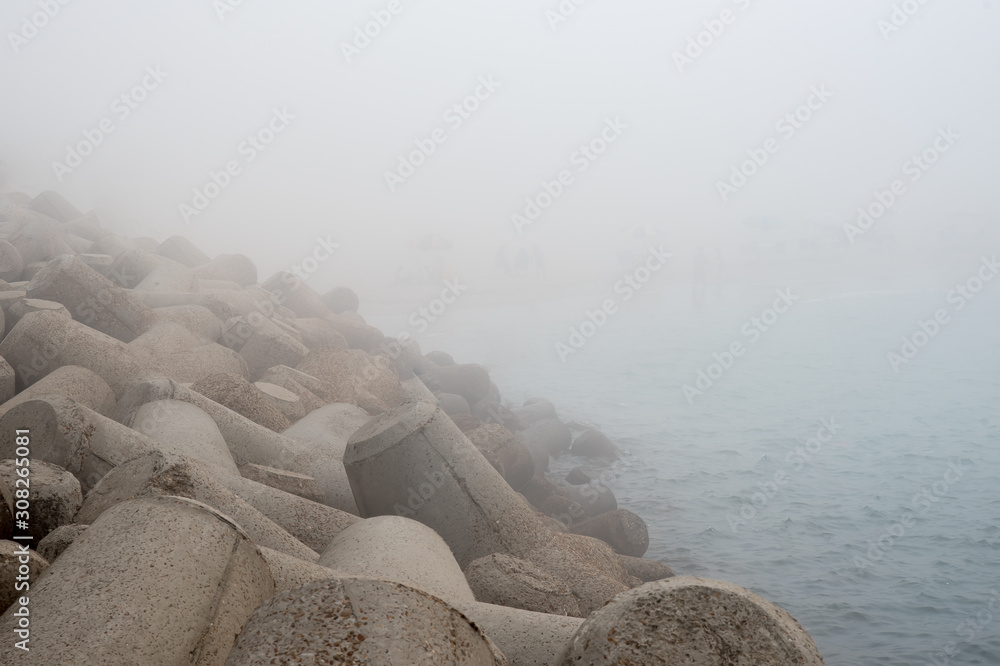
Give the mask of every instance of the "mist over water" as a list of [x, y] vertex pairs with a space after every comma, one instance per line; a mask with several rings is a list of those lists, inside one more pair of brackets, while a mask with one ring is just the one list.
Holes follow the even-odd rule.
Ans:
[[[182, 234], [209, 255], [243, 253], [255, 260], [262, 278], [291, 270], [320, 293], [342, 284], [358, 292], [363, 317], [389, 335], [408, 334], [426, 351], [445, 349], [460, 363], [484, 363], [511, 406], [541, 395], [555, 402], [561, 418], [596, 425], [630, 454], [611, 469], [617, 501], [649, 522], [651, 557], [667, 560], [680, 573], [738, 582], [785, 608], [804, 625], [830, 665], [1000, 664], [1000, 618], [994, 598], [999, 560], [1000, 283], [998, 201], [1000, 12], [990, 1], [694, 2], [372, 2], [283, 4], [224, 0], [147, 7], [123, 2], [16, 2], [0, 7], [5, 43], [0, 51], [0, 193], [55, 191], [117, 233], [161, 239]], [[552, 461], [555, 476], [587, 461], [568, 457]]]

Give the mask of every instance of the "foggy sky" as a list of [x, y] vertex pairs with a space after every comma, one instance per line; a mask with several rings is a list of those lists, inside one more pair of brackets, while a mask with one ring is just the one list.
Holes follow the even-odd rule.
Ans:
[[[15, 0], [0, 7], [4, 43], [0, 48], [0, 154], [4, 190], [57, 190], [84, 211], [96, 209], [107, 227], [122, 233], [163, 238], [182, 233], [210, 254], [241, 251], [256, 260], [263, 278], [304, 258], [328, 235], [342, 247], [314, 278], [320, 291], [344, 281], [371, 293], [390, 281], [414, 235], [440, 233], [456, 245], [449, 262], [468, 277], [490, 272], [497, 247], [542, 246], [553, 274], [569, 278], [613, 266], [615, 252], [637, 245], [625, 232], [638, 224], [652, 224], [679, 258], [692, 256], [699, 246], [737, 260], [746, 245], [821, 239], [823, 268], [836, 275], [866, 261], [920, 268], [921, 262], [967, 262], [996, 242], [1000, 49], [998, 9], [983, 1], [894, 3], [888, 0], [656, 2], [589, 0], [553, 28], [547, 16], [560, 2], [399, 2], [390, 23], [348, 62], [342, 46], [390, 2], [280, 3], [246, 0], [222, 14], [211, 0], [146, 5], [119, 1], [48, 3], [59, 10], [31, 39], [21, 39], [23, 23], [47, 3]], [[898, 177], [907, 190], [871, 231], [849, 245], [842, 227]], [[565, 168], [574, 180], [528, 229], [518, 235], [510, 218]], [[391, 193], [384, 174], [440, 127], [447, 138], [415, 173]], [[772, 137], [780, 146], [738, 192], [723, 203], [716, 184]], [[186, 223], [178, 209], [232, 159], [242, 170], [204, 211]], [[105, 118], [115, 130], [60, 183], [52, 167]], [[902, 173], [905, 162], [928, 147], [945, 127], [961, 138], [915, 183]], [[628, 127], [586, 171], [578, 172], [570, 157], [612, 119]], [[239, 149], [247, 137], [267, 126], [276, 108], [295, 117], [251, 163]], [[822, 86], [832, 94], [793, 135], [784, 139], [775, 124]], [[726, 9], [734, 20], [680, 72], [675, 56]], [[459, 127], [445, 120], [449, 108], [475, 92], [482, 77], [499, 85]], [[150, 67], [166, 75], [127, 116], [112, 105], [147, 76]], [[918, 10], [895, 32], [878, 25], [906, 3]]]

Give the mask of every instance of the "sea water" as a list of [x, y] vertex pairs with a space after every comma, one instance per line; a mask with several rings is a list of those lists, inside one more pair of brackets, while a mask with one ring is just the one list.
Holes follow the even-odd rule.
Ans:
[[[597, 425], [628, 454], [612, 466], [566, 456], [553, 462], [552, 477], [582, 463], [609, 483], [621, 505], [647, 520], [651, 543], [647, 557], [666, 560], [680, 574], [726, 580], [745, 586], [787, 610], [810, 632], [829, 666], [911, 666], [926, 664], [1000, 664], [1000, 280], [956, 311], [944, 288], [863, 288], [846, 282], [707, 287], [676, 286], [634, 294], [564, 362], [555, 348], [609, 294], [598, 293], [485, 306], [470, 299], [449, 309], [419, 340], [424, 351], [445, 349], [460, 362], [485, 362], [510, 405], [538, 395], [554, 401], [561, 418]], [[943, 308], [949, 320], [894, 365], [890, 358]], [[778, 289], [790, 289], [796, 300], [784, 313], [754, 324], [774, 303]], [[739, 341], [744, 352], [730, 361], [724, 354]]]

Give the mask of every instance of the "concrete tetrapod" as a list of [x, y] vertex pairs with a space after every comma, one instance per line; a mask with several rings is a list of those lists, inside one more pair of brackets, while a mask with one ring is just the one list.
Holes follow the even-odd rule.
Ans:
[[319, 555], [238, 495], [219, 482], [210, 470], [196, 460], [173, 454], [156, 452], [127, 461], [110, 472], [86, 495], [82, 507], [75, 517], [75, 523], [92, 523], [110, 507], [136, 497], [176, 495], [203, 502], [228, 516], [244, 528], [256, 544], [269, 547], [307, 561], [315, 562]]
[[619, 595], [608, 604], [591, 614], [580, 627], [557, 664], [561, 666], [593, 666], [629, 663], [670, 666], [681, 664], [704, 666], [727, 666], [731, 664], [751, 664], [763, 666], [822, 666], [824, 662], [811, 638], [798, 622], [782, 609], [746, 589], [731, 583], [691, 577], [677, 577], [646, 584]]
[[551, 535], [540, 524], [524, 498], [513, 491], [500, 475], [439, 408], [424, 402], [407, 402], [370, 421], [351, 436], [344, 454], [344, 465], [362, 517], [396, 514], [414, 518], [438, 532], [449, 546], [463, 568], [477, 558], [496, 552], [521, 553], [545, 543]]
[[367, 577], [397, 582], [416, 588], [445, 600], [450, 604], [475, 601], [475, 597], [448, 546], [434, 530], [416, 521], [398, 516], [380, 516], [359, 521], [338, 534], [321, 554], [318, 564], [337, 570], [348, 576]]
[[576, 599], [581, 613], [586, 614], [629, 587], [630, 578], [609, 545], [588, 537], [552, 532], [534, 513], [525, 498], [512, 489], [442, 410], [423, 402], [410, 401], [368, 422], [350, 438], [343, 460], [362, 517], [397, 514], [413, 518], [437, 531], [449, 546], [463, 570], [476, 559], [499, 551], [528, 561], [546, 573], [562, 579]]
[[60, 367], [25, 389], [9, 400], [0, 405], [0, 416], [18, 404], [50, 394], [56, 394], [69, 398], [101, 415], [108, 416], [115, 404], [115, 394], [104, 380], [86, 368], [70, 365]]
[[119, 399], [115, 411], [115, 418], [122, 423], [131, 423], [134, 413], [141, 405], [154, 400], [173, 399], [191, 403], [206, 412], [216, 423], [238, 465], [250, 463], [279, 468], [312, 476], [323, 487], [327, 505], [351, 513], [357, 512], [350, 487], [343, 480], [343, 466], [340, 460], [331, 459], [323, 450], [307, 441], [293, 439], [274, 432], [211, 400], [169, 379], [159, 378], [137, 383]]
[[582, 618], [542, 613], [477, 602], [452, 604], [455, 608], [463, 613], [491, 639], [507, 658], [509, 666], [551, 666], [564, 651], [575, 633], [583, 622]]
[[[31, 589], [30, 608], [32, 626], [46, 628], [39, 633], [32, 632], [29, 646], [33, 663], [106, 666], [143, 664], [188, 665], [223, 664], [236, 637], [255, 608], [273, 594], [274, 584], [259, 550], [236, 523], [205, 504], [177, 497], [147, 497], [124, 502], [110, 508], [68, 547]], [[9, 639], [0, 646], [0, 662], [13, 663], [27, 655]], [[0, 632], [14, 637], [18, 619], [12, 608], [0, 618]]]
[[[31, 457], [54, 464], [72, 473], [78, 479], [84, 497], [92, 487], [114, 467], [137, 456], [157, 450], [157, 443], [142, 434], [95, 412], [63, 396], [50, 395], [18, 404], [0, 417], [0, 430], [13, 433], [17, 429], [28, 429], [31, 435]], [[15, 458], [14, 438], [1, 438], [0, 443], [0, 458]]]
[[27, 298], [53, 301], [64, 304], [75, 319], [108, 335], [124, 342], [129, 342], [146, 331], [155, 319], [150, 309], [130, 293], [97, 272], [76, 256], [64, 255], [52, 260], [26, 285]]
[[[83, 500], [80, 483], [71, 473], [56, 465], [37, 459], [24, 466], [18, 466], [15, 459], [0, 460], [0, 475], [4, 480], [8, 488], [23, 493], [30, 490], [30, 518], [27, 529], [22, 532], [32, 536], [35, 545], [48, 534], [63, 525], [70, 524], [81, 505]], [[26, 467], [27, 478], [18, 472]]]
[[337, 578], [312, 582], [294, 590], [275, 595], [257, 609], [240, 634], [226, 664], [230, 666], [247, 666], [269, 663], [288, 666], [312, 664], [352, 664], [374, 666], [399, 666], [405, 664], [465, 664], [469, 666], [493, 666], [507, 663], [503, 656], [474, 624], [458, 611], [425, 592], [393, 582], [359, 578]]

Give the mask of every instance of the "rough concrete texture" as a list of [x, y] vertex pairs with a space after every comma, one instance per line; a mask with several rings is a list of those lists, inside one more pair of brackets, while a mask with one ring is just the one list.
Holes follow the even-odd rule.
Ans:
[[500, 553], [495, 553], [474, 561], [467, 567], [465, 575], [477, 601], [494, 605], [510, 607], [542, 613], [580, 617], [580, 609], [576, 599], [567, 585], [560, 579], [548, 574], [532, 563]]
[[510, 666], [551, 666], [564, 651], [584, 619], [548, 614], [476, 602], [454, 604], [455, 608], [460, 611], [473, 622], [492, 640], [505, 656]]
[[37, 459], [29, 460], [27, 465], [17, 465], [25, 458], [0, 460], [0, 474], [7, 486], [17, 494], [18, 490], [30, 492], [30, 517], [27, 530], [20, 532], [33, 537], [33, 544], [37, 544], [48, 534], [59, 527], [70, 523], [82, 504], [83, 498], [79, 481], [69, 472], [59, 466]]
[[278, 385], [266, 382], [256, 381], [253, 385], [267, 400], [274, 407], [285, 416], [291, 424], [305, 416], [307, 412], [301, 399], [293, 392]]
[[182, 236], [176, 235], [163, 241], [156, 249], [156, 254], [193, 268], [210, 262], [210, 258], [186, 238]]
[[307, 318], [312, 317], [323, 318], [332, 314], [323, 302], [321, 296], [307, 284], [290, 273], [282, 271], [275, 274], [262, 283], [262, 287], [275, 295], [280, 303], [294, 312], [299, 317]]
[[143, 404], [125, 424], [156, 442], [158, 450], [189, 457], [199, 461], [221, 476], [239, 476], [239, 471], [226, 443], [213, 419], [195, 405], [177, 400], [160, 400]]
[[348, 348], [347, 340], [329, 320], [313, 317], [309, 318], [296, 318], [288, 321], [303, 344], [311, 351], [321, 349], [325, 347]]
[[344, 456], [344, 463], [361, 516], [400, 515], [414, 518], [435, 530], [445, 539], [462, 567], [478, 558], [495, 552], [518, 554], [545, 541], [549, 531], [540, 525], [523, 497], [514, 492], [499, 474], [440, 409], [423, 402], [406, 403], [367, 423], [350, 438]]
[[5, 403], [9, 401], [15, 397], [16, 387], [16, 373], [9, 363], [0, 356], [0, 402]]
[[8, 333], [24, 315], [36, 311], [49, 310], [57, 312], [67, 318], [72, 318], [68, 309], [62, 304], [54, 301], [32, 298], [22, 298], [12, 303], [7, 309], [4, 317], [5, 329]]
[[[157, 443], [140, 433], [95, 412], [63, 396], [49, 395], [18, 404], [0, 417], [0, 428], [4, 432], [13, 432], [17, 429], [28, 429], [31, 434], [31, 459], [49, 462], [71, 472], [80, 483], [84, 496], [106, 474], [117, 465], [137, 456], [157, 450]], [[0, 442], [0, 458], [15, 458], [14, 438], [2, 438]]]
[[240, 476], [218, 475], [216, 480], [284, 529], [298, 540], [318, 553], [322, 552], [338, 533], [361, 520], [358, 516], [272, 487]]
[[645, 554], [649, 545], [649, 536], [645, 522], [636, 514], [626, 510], [619, 509], [610, 511], [586, 520], [570, 524], [566, 529], [573, 533], [593, 537], [601, 540], [613, 547], [620, 554], [638, 558]]
[[387, 343], [384, 335], [379, 329], [369, 325], [365, 322], [364, 318], [354, 312], [346, 311], [339, 314], [331, 314], [325, 318], [345, 337], [350, 348], [359, 349], [372, 353], [377, 353]]
[[24, 269], [24, 261], [16, 247], [5, 240], [0, 240], [0, 279], [8, 281], [15, 281], [19, 279]]
[[320, 503], [325, 502], [325, 495], [322, 489], [314, 478], [306, 475], [257, 464], [247, 464], [239, 467], [239, 471], [242, 476], [253, 481]]
[[351, 488], [344, 480], [343, 465], [340, 460], [333, 460], [309, 444], [278, 434], [215, 402], [171, 380], [161, 378], [136, 383], [116, 404], [114, 418], [120, 422], [127, 422], [141, 405], [154, 400], [167, 399], [181, 400], [195, 405], [211, 416], [225, 439], [236, 463], [240, 465], [251, 463], [275, 467], [310, 475], [318, 481], [326, 495], [326, 505], [350, 512], [356, 512]]
[[48, 534], [40, 541], [37, 544], [37, 551], [40, 556], [50, 563], [54, 561], [81, 534], [87, 529], [88, 525], [75, 523], [71, 523], [59, 527]]
[[273, 597], [257, 609], [240, 634], [227, 662], [227, 666], [246, 666], [269, 663], [286, 665], [341, 664], [366, 664], [372, 666], [398, 666], [404, 664], [466, 664], [470, 666], [490, 666], [508, 663], [476, 626], [459, 612], [442, 601], [421, 591], [393, 582], [356, 578], [317, 581]]
[[182, 326], [195, 335], [213, 342], [218, 341], [222, 334], [223, 328], [222, 322], [207, 308], [201, 305], [192, 304], [163, 307], [154, 309], [154, 314], [159, 322], [171, 322]]
[[601, 457], [611, 459], [617, 459], [621, 457], [621, 453], [617, 446], [605, 435], [596, 429], [588, 428], [575, 437], [569, 451], [573, 455], [585, 457]]
[[[19, 581], [17, 577], [24, 576], [20, 579], [22, 588], [25, 580], [33, 590], [35, 581], [41, 573], [48, 568], [49, 562], [36, 552], [28, 548], [29, 542], [6, 540], [0, 540], [0, 612], [7, 610], [23, 593], [17, 589]], [[8, 640], [3, 642], [6, 646], [13, 642], [13, 632], [7, 629]], [[22, 566], [27, 568], [27, 577], [22, 574]], [[35, 607], [31, 606], [28, 612], [33, 612]], [[28, 599], [33, 598], [33, 592]], [[12, 661], [2, 663], [16, 663]]]
[[729, 583], [692, 577], [676, 577], [666, 580], [649, 583], [620, 595], [586, 619], [574, 636], [558, 664], [562, 666], [590, 666], [633, 663], [640, 664], [727, 666], [731, 664], [751, 664], [763, 666], [820, 666], [824, 663], [809, 635], [788, 613], [745, 588]]
[[248, 323], [249, 318], [243, 318], [232, 322], [222, 337], [223, 342], [232, 348], [237, 350], [247, 363], [252, 378], [260, 378], [272, 367], [278, 365], [296, 366], [309, 354], [309, 348], [287, 331], [277, 327], [264, 325], [253, 326]]
[[557, 419], [541, 419], [531, 425], [521, 433], [530, 446], [536, 447], [550, 456], [555, 457], [570, 450], [572, 434], [568, 426]]
[[60, 256], [50, 262], [32, 278], [25, 291], [28, 298], [54, 301], [65, 305], [74, 319], [121, 341], [128, 342], [145, 332], [155, 319], [150, 309], [136, 299], [131, 294], [97, 272], [76, 256]]
[[450, 603], [469, 602], [477, 600], [448, 546], [434, 530], [416, 521], [398, 516], [380, 516], [358, 521], [338, 534], [321, 554], [318, 564], [340, 571], [349, 576], [374, 578], [398, 582], [424, 591]]
[[486, 397], [490, 389], [490, 377], [485, 368], [477, 364], [455, 364], [429, 369], [420, 376], [424, 384], [434, 393], [442, 392], [460, 395], [471, 405]]
[[318, 564], [300, 559], [276, 550], [264, 547], [259, 548], [268, 566], [275, 585], [275, 594], [295, 589], [314, 581], [345, 577], [342, 573]]
[[630, 588], [631, 579], [613, 550], [601, 541], [583, 536], [556, 532], [549, 543], [521, 556], [547, 573], [560, 579], [567, 585], [575, 597], [582, 616], [586, 616], [620, 593]]
[[360, 406], [371, 414], [381, 413], [403, 402], [403, 393], [399, 378], [390, 361], [384, 357], [370, 356], [363, 351], [355, 349], [324, 348], [308, 355], [297, 367], [300, 371], [310, 374], [331, 384], [335, 392], [332, 401], [350, 403]]
[[442, 392], [434, 394], [438, 401], [439, 405], [444, 412], [450, 416], [462, 414], [471, 414], [470, 406], [465, 398], [457, 394]]
[[75, 522], [92, 523], [113, 506], [137, 497], [179, 496], [203, 502], [228, 516], [245, 530], [254, 543], [272, 548], [314, 563], [318, 558], [317, 554], [213, 477], [212, 473], [195, 460], [158, 452], [131, 460], [113, 469], [86, 495], [83, 505], [75, 518]]
[[210, 399], [244, 416], [250, 420], [268, 429], [279, 432], [289, 427], [291, 423], [255, 386], [242, 377], [224, 373], [219, 373], [206, 376], [193, 383], [190, 388]]
[[404, 401], [421, 401], [438, 406], [439, 402], [437, 398], [416, 375], [400, 382]]
[[1, 476], [0, 479], [0, 539], [8, 539], [13, 535], [14, 521], [14, 512], [15, 508], [14, 504], [15, 496], [12, 489]]
[[0, 405], [0, 416], [18, 404], [50, 394], [56, 394], [69, 398], [101, 415], [108, 416], [116, 403], [114, 393], [105, 381], [88, 369], [77, 366], [62, 366]]
[[240, 254], [221, 254], [207, 263], [199, 265], [194, 270], [196, 277], [201, 278], [219, 280], [231, 280], [243, 286], [253, 285], [257, 283], [258, 275], [257, 269], [253, 261], [244, 255]]
[[675, 576], [674, 570], [665, 563], [657, 560], [653, 560], [623, 555], [619, 555], [619, 559], [629, 575], [638, 579], [643, 582], [649, 582], [669, 578]]
[[[311, 384], [320, 391], [324, 390], [321, 386], [324, 382], [287, 366], [280, 365], [272, 367], [261, 377], [260, 381], [281, 387], [295, 394], [301, 402], [304, 410], [307, 414], [329, 402], [321, 397], [306, 385]], [[326, 390], [331, 393], [334, 387], [330, 386]]]
[[[34, 663], [106, 666], [145, 664], [222, 664], [252, 611], [273, 594], [274, 586], [266, 562], [244, 531], [229, 518], [203, 504], [178, 497], [141, 498], [116, 505], [100, 516], [50, 567], [32, 588], [30, 609], [33, 626], [46, 629], [32, 641], [30, 654]], [[13, 663], [24, 654], [9, 640], [0, 645], [0, 662]], [[17, 620], [10, 611], [0, 618], [0, 631], [11, 637]]]
[[339, 314], [345, 311], [357, 312], [360, 304], [357, 294], [351, 289], [343, 286], [339, 286], [331, 289], [322, 295], [322, 299], [325, 305], [335, 314]]

